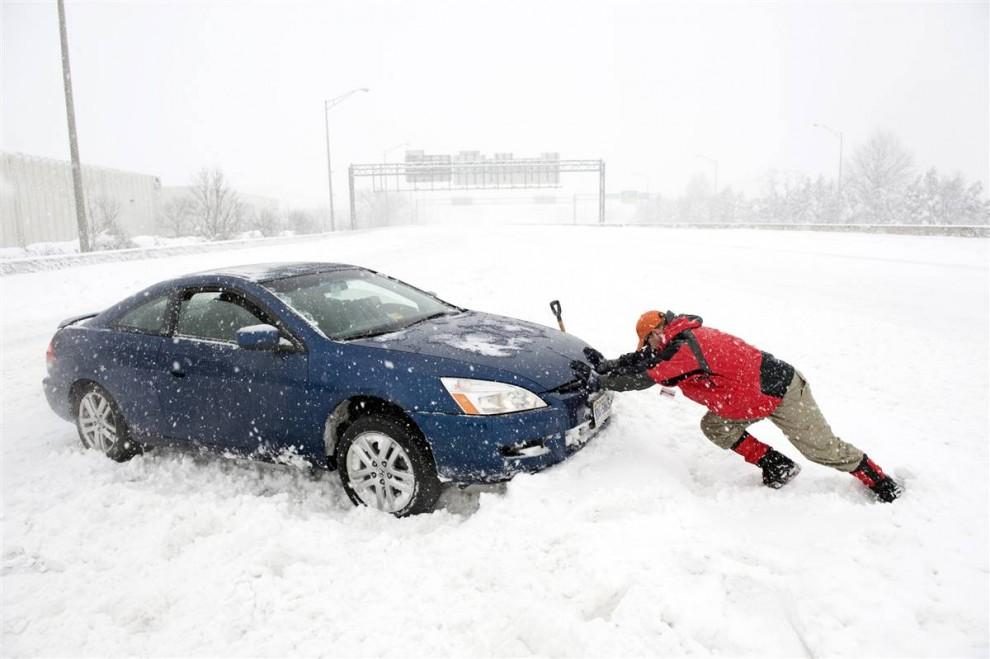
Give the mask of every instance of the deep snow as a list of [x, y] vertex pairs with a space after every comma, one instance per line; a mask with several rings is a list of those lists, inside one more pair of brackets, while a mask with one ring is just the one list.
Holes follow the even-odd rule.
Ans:
[[[356, 232], [315, 242], [82, 267], [2, 278], [2, 655], [375, 655], [566, 656], [718, 654], [986, 656], [988, 652], [988, 450], [989, 240], [977, 239], [780, 232], [578, 227], [430, 228]], [[576, 457], [551, 470], [495, 487], [448, 493], [436, 514], [400, 520], [349, 505], [336, 475], [161, 451], [119, 465], [81, 449], [73, 427], [50, 412], [40, 389], [46, 344], [60, 318], [104, 307], [155, 280], [210, 267], [275, 260], [332, 260], [362, 264], [395, 275], [457, 304], [555, 326], [547, 302], [559, 297], [568, 328], [610, 356], [635, 347], [634, 319], [649, 307], [690, 312], [795, 364], [808, 378], [831, 426], [906, 483], [907, 494], [893, 505], [873, 504], [851, 477], [802, 461], [802, 475], [780, 492], [761, 487], [758, 470], [707, 443], [697, 426], [703, 409], [680, 396], [670, 401], [653, 390], [618, 395], [611, 426]], [[753, 433], [799, 459], [775, 428], [761, 423]]]

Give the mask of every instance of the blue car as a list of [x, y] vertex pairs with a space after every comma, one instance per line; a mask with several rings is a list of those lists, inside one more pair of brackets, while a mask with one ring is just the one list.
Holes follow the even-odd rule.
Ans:
[[190, 275], [156, 284], [97, 314], [75, 317], [61, 323], [49, 347], [44, 391], [53, 411], [76, 424], [83, 445], [121, 462], [155, 445], [188, 446], [259, 459], [336, 468], [350, 500], [399, 516], [433, 510], [444, 483], [471, 484], [507, 480], [520, 471], [535, 472], [564, 460], [597, 433], [609, 418], [612, 395], [600, 389], [583, 351], [588, 345], [572, 335], [528, 322], [460, 308], [395, 279], [361, 267], [323, 262], [247, 266]]

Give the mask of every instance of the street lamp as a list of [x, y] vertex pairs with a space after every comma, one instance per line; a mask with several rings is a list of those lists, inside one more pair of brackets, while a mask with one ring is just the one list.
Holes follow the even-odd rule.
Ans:
[[703, 159], [713, 164], [714, 168], [714, 191], [713, 196], [716, 196], [718, 192], [718, 160], [701, 154], [696, 154], [696, 157]]
[[839, 141], [839, 153], [838, 172], [836, 190], [837, 188], [837, 196], [841, 196], [842, 174], [843, 148], [843, 133], [823, 124], [818, 123], [814, 123], [813, 127], [821, 128], [830, 132], [833, 136], [837, 136]]
[[325, 118], [328, 173], [328, 180], [330, 211], [330, 225], [331, 231], [335, 231], [335, 220], [332, 181], [332, 174], [330, 150], [329, 129], [329, 110], [352, 95], [359, 92], [368, 92], [369, 88], [357, 88], [340, 95], [332, 99], [325, 100]]

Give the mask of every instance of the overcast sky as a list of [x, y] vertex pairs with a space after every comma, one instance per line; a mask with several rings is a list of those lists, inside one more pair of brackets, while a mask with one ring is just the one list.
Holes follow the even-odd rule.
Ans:
[[[326, 176], [323, 100], [357, 87], [370, 87], [331, 110], [331, 134], [337, 192], [344, 195], [348, 163], [381, 161], [385, 149], [408, 141], [388, 157], [400, 161], [405, 147], [445, 154], [467, 149], [528, 155], [557, 150], [565, 158], [605, 158], [610, 191], [634, 188], [679, 195], [693, 174], [712, 170], [699, 153], [719, 160], [719, 184], [755, 193], [767, 169], [835, 177], [838, 140], [812, 123], [821, 122], [844, 132], [847, 157], [876, 129], [892, 130], [913, 154], [918, 169], [934, 166], [987, 184], [990, 131], [988, 3], [864, 3], [722, 4], [630, 2], [461, 2], [367, 0], [351, 2], [66, 2], [81, 156], [84, 162], [159, 175], [165, 185], [185, 184], [193, 171], [205, 165], [222, 167], [239, 189], [305, 205], [325, 204]], [[2, 2], [2, 150], [68, 159], [68, 149], [55, 2]]]

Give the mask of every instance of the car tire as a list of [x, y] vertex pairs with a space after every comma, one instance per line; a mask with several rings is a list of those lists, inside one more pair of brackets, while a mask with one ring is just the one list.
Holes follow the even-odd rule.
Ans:
[[432, 457], [417, 432], [407, 422], [383, 416], [366, 416], [358, 419], [346, 428], [336, 449], [336, 463], [342, 484], [348, 496], [355, 505], [366, 505], [400, 517], [433, 511], [442, 489]]
[[117, 403], [105, 389], [95, 384], [88, 384], [77, 394], [75, 401], [76, 428], [84, 448], [102, 451], [107, 457], [118, 462], [124, 462], [142, 452], [142, 447], [130, 437], [129, 429]]

